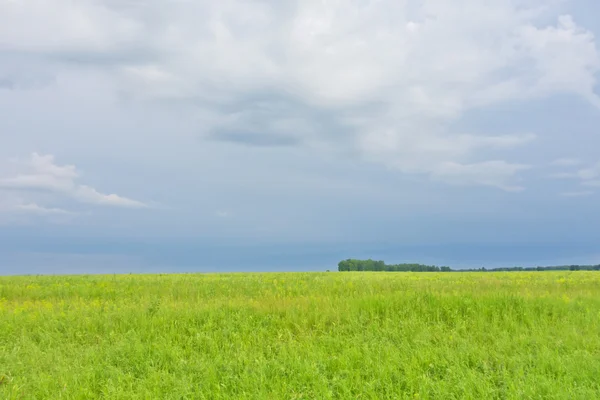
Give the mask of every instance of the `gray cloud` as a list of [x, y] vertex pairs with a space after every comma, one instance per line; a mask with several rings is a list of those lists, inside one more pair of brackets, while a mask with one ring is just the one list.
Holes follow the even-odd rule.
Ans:
[[30, 55], [12, 51], [2, 51], [0, 46], [0, 88], [12, 90], [26, 90], [39, 88], [54, 83], [56, 70], [50, 65], [46, 63], [36, 54]]
[[112, 52], [87, 52], [83, 51], [75, 52], [62, 51], [50, 52], [43, 56], [51, 62], [56, 62], [101, 68], [114, 66], [131, 65], [147, 63], [156, 60], [158, 55], [147, 49], [139, 49], [134, 48], [130, 49], [125, 49]]
[[[460, 0], [472, 13], [468, 16], [456, 11], [462, 8], [431, 1], [418, 6], [390, 1], [332, 5], [308, 2], [280, 5], [269, 2], [146, 2], [82, 1], [75, 4], [61, 0], [51, 6], [3, 4], [0, 33], [10, 51], [51, 58], [53, 63], [99, 69], [110, 75], [118, 89], [135, 100], [185, 100], [202, 105], [198, 122], [207, 139], [257, 146], [291, 146], [310, 143], [313, 147], [354, 150], [365, 159], [398, 169], [401, 173], [421, 174], [438, 180], [514, 188], [511, 182], [524, 164], [484, 158], [486, 152], [511, 146], [516, 136], [487, 138], [485, 132], [468, 136], [447, 127], [470, 109], [511, 101], [523, 101], [560, 93], [576, 93], [595, 105], [600, 105], [593, 88], [600, 61], [592, 33], [577, 25], [570, 15], [557, 15], [554, 25], [541, 24], [540, 2], [500, 0], [483, 7], [470, 0]], [[280, 104], [251, 96], [259, 93], [275, 93], [274, 98], [294, 98]], [[478, 176], [488, 171], [490, 176], [474, 179], [470, 165], [496, 165], [478, 170]]]
[[269, 132], [233, 130], [230, 131], [221, 129], [214, 132], [208, 135], [208, 138], [217, 141], [225, 141], [252, 146], [263, 146], [267, 147], [278, 146], [292, 146], [299, 145], [302, 141], [302, 137], [295, 137], [277, 132]]
[[0, 88], [10, 89], [14, 89], [16, 86], [15, 82], [12, 80], [6, 77], [4, 78], [0, 78]]
[[274, 93], [265, 92], [245, 96], [232, 102], [228, 102], [217, 107], [218, 113], [217, 119], [213, 123], [213, 128], [205, 135], [208, 139], [218, 141], [225, 141], [254, 146], [295, 146], [311, 144], [323, 141], [323, 136], [334, 139], [337, 135], [342, 138], [350, 132], [351, 128], [343, 125], [328, 113], [318, 108], [312, 107], [293, 97]]

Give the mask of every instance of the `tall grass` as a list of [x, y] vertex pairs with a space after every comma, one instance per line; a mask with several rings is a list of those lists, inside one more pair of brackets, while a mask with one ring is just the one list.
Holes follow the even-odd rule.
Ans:
[[475, 399], [600, 399], [600, 273], [589, 272], [514, 273], [350, 273], [202, 274], [41, 277], [0, 277], [0, 399]]

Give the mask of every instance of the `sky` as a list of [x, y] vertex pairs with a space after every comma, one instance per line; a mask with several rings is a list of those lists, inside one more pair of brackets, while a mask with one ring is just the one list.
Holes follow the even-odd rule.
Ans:
[[600, 263], [600, 81], [600, 48], [596, 38], [600, 33], [600, 4], [595, 0], [356, 0], [352, 1], [190, 0], [0, 0], [0, 274], [204, 271], [334, 270], [338, 260], [354, 257], [382, 259], [388, 262], [426, 262], [456, 267]]

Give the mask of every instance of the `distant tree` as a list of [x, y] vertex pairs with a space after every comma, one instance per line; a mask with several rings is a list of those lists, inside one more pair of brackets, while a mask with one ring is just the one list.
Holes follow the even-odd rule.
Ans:
[[338, 263], [338, 271], [350, 271], [350, 267], [349, 262], [348, 260], [343, 260]]
[[562, 271], [566, 270], [577, 271], [600, 271], [600, 265], [580, 265], [558, 266], [551, 266], [545, 267], [541, 266], [533, 267], [521, 267], [517, 266], [486, 269], [485, 267], [469, 269], [454, 270], [447, 266], [440, 267], [433, 265], [427, 265], [414, 263], [394, 264], [387, 264], [383, 261], [375, 261], [371, 259], [365, 260], [349, 259], [338, 262], [338, 271], [368, 271], [413, 272], [470, 272], [474, 271], [487, 272], [503, 271], [507, 272], [522, 271]]

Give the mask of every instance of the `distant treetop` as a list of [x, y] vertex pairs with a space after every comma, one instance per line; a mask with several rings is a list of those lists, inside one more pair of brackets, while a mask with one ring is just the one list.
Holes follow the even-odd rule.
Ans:
[[591, 270], [600, 271], [600, 265], [576, 265], [554, 266], [518, 267], [492, 268], [488, 269], [484, 267], [479, 268], [461, 269], [453, 269], [447, 266], [441, 266], [427, 265], [415, 263], [387, 264], [383, 261], [351, 259], [346, 259], [338, 263], [338, 271], [378, 271], [401, 272], [470, 272], [476, 271], [489, 272], [512, 271], [553, 271], [570, 270], [574, 271], [581, 270]]

